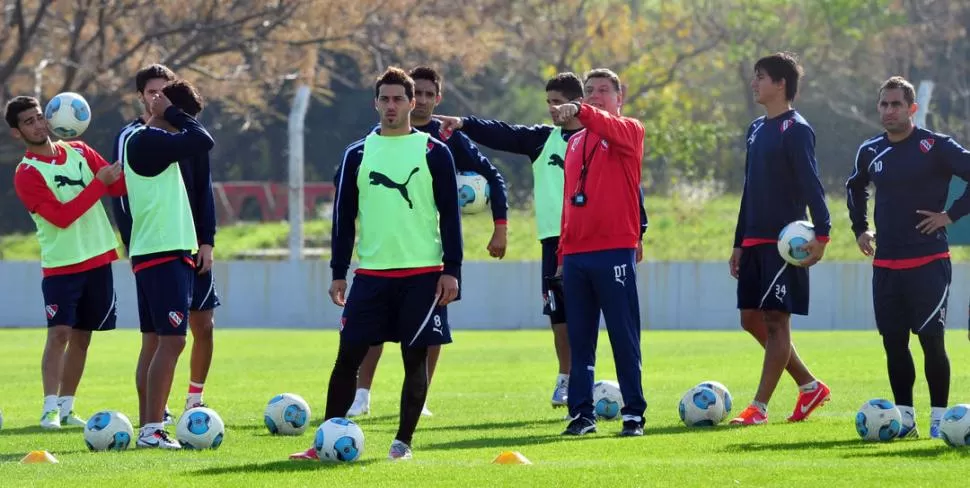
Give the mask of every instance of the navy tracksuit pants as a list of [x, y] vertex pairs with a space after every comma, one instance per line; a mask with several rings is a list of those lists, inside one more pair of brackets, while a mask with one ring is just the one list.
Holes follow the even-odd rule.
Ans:
[[565, 255], [563, 261], [563, 284], [565, 299], [568, 303], [566, 320], [571, 354], [570, 378], [567, 398], [570, 417], [580, 416], [595, 420], [592, 395], [600, 312], [604, 316], [614, 358], [619, 383], [624, 402], [621, 412], [625, 420], [633, 419], [642, 423], [646, 406], [641, 383], [640, 314], [636, 278], [635, 249], [617, 249]]

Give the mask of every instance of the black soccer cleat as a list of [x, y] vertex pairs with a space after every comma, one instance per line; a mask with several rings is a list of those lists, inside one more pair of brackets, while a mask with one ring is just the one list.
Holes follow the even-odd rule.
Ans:
[[593, 420], [583, 417], [577, 417], [571, 421], [561, 435], [580, 436], [590, 433], [596, 433], [596, 424]]
[[632, 420], [628, 420], [623, 422], [623, 427], [619, 435], [623, 437], [632, 436], [644, 436], [643, 424], [639, 422]]

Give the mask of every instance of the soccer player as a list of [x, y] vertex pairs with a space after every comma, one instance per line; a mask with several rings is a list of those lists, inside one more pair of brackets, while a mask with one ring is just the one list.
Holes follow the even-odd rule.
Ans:
[[[460, 135], [446, 141], [447, 146], [451, 151], [457, 171], [470, 171], [482, 175], [488, 182], [491, 199], [490, 203], [494, 224], [493, 234], [487, 248], [491, 256], [500, 259], [505, 255], [507, 243], [507, 192], [504, 180], [501, 174], [466, 136]], [[438, 137], [441, 129], [440, 122], [433, 118], [434, 110], [442, 100], [442, 77], [434, 68], [420, 66], [412, 69], [408, 74], [415, 81], [415, 105], [411, 114], [411, 125], [417, 130]], [[373, 346], [362, 364], [354, 403], [348, 412], [347, 416], [355, 416], [368, 413], [370, 408], [370, 390], [379, 360], [383, 350], [382, 346]], [[428, 368], [429, 372], [429, 382], [433, 376], [440, 353], [440, 347], [434, 346], [429, 348]], [[421, 414], [428, 416], [432, 415], [425, 405]]]
[[[475, 143], [494, 149], [527, 156], [533, 168], [534, 191], [533, 195], [538, 235], [542, 249], [542, 285], [543, 313], [550, 317], [559, 369], [551, 401], [554, 408], [566, 405], [569, 378], [570, 354], [566, 323], [566, 306], [562, 292], [561, 281], [556, 275], [563, 197], [565, 152], [569, 138], [583, 128], [582, 123], [574, 117], [562, 125], [512, 125], [501, 121], [481, 119], [473, 116], [462, 117], [435, 116], [441, 123], [442, 137], [449, 137], [454, 130], [459, 130]], [[581, 101], [583, 97], [583, 82], [573, 73], [561, 73], [547, 81], [545, 88], [546, 102], [550, 108], [574, 101]], [[646, 228], [646, 214], [641, 205], [641, 238]], [[642, 244], [638, 244], [638, 263], [642, 254]]]
[[[211, 270], [216, 229], [215, 210], [208, 152], [204, 152], [179, 162], [179, 167], [189, 200], [196, 232], [199, 242], [199, 253], [193, 257], [197, 269], [189, 315], [189, 325], [193, 338], [192, 350], [190, 358], [190, 378], [185, 405], [185, 409], [204, 405], [203, 392], [213, 354], [214, 309], [221, 305]], [[175, 73], [163, 65], [152, 64], [138, 71], [135, 77], [135, 86], [144, 110], [143, 115], [126, 125], [119, 133], [115, 147], [115, 159], [119, 158], [126, 139], [137, 127], [142, 127], [151, 116], [149, 108], [154, 97], [169, 82], [176, 78]], [[136, 374], [137, 389], [143, 405], [149, 363], [157, 346], [157, 336], [145, 309], [140, 307], [142, 343]], [[113, 212], [125, 247], [129, 247], [131, 228], [131, 217], [126, 195], [112, 199]], [[174, 420], [166, 405], [165, 414], [165, 424], [173, 424]]]
[[134, 128], [124, 142], [122, 153], [128, 191], [128, 206], [132, 222], [129, 250], [135, 278], [142, 321], [151, 325], [157, 338], [157, 345], [148, 362], [144, 401], [140, 408], [143, 415], [137, 442], [138, 447], [154, 447], [179, 450], [181, 444], [169, 437], [164, 428], [164, 412], [178, 359], [184, 347], [189, 312], [197, 270], [192, 256], [198, 249], [198, 241], [187, 191], [177, 162], [208, 152], [215, 144], [210, 135], [194, 118], [202, 109], [202, 99], [193, 86], [185, 81], [177, 80], [167, 83], [152, 100], [146, 125]]
[[[766, 115], [758, 118], [748, 127], [745, 179], [729, 270], [738, 281], [737, 294], [741, 325], [766, 349], [760, 383], [752, 403], [735, 418], [731, 420], [731, 424], [752, 425], [766, 423], [768, 403], [782, 374], [786, 369], [799, 386], [799, 397], [789, 421], [802, 421], [830, 398], [830, 388], [814, 377], [799, 357], [791, 341], [790, 314], [807, 315], [809, 306], [809, 267], [821, 260], [829, 237], [830, 219], [817, 169], [814, 131], [805, 119], [792, 107], [802, 70], [794, 56], [788, 53], [778, 53], [757, 60], [751, 87], [755, 101], [765, 107]], [[778, 234], [789, 222], [806, 219], [806, 206], [810, 209], [817, 237], [802, 248], [810, 254], [801, 267], [789, 265], [779, 254], [776, 243]]]
[[15, 192], [34, 220], [41, 252], [42, 287], [48, 326], [47, 337], [41, 364], [44, 399], [40, 424], [42, 428], [57, 429], [63, 426], [84, 426], [86, 422], [73, 411], [76, 393], [85, 365], [87, 351], [93, 331], [113, 330], [116, 326], [116, 301], [111, 263], [118, 259], [116, 237], [100, 200], [105, 194], [120, 195], [126, 192], [120, 164], [108, 164], [99, 153], [81, 141], [51, 142], [48, 125], [38, 100], [32, 97], [21, 96], [10, 99], [5, 108], [5, 118], [13, 137], [24, 142], [26, 152], [14, 175]]
[[[402, 69], [388, 68], [375, 82], [375, 105], [380, 115], [380, 131], [348, 146], [335, 178], [337, 185], [332, 231], [333, 253], [331, 267], [334, 275], [329, 294], [334, 303], [343, 308], [337, 357], [329, 381], [325, 419], [344, 416], [353, 401], [358, 370], [372, 343], [400, 342], [405, 374], [401, 396], [399, 429], [389, 449], [389, 459], [410, 459], [412, 438], [424, 406], [428, 384], [428, 347], [452, 342], [445, 305], [459, 298], [459, 277], [463, 253], [456, 173], [452, 157], [446, 145], [410, 125], [410, 114], [415, 105], [415, 83]], [[346, 276], [354, 249], [355, 225], [359, 225], [360, 239], [356, 249], [360, 264], [348, 296]], [[290, 458], [305, 459], [316, 457], [312, 448]]]
[[[857, 152], [853, 172], [846, 182], [848, 210], [859, 248], [864, 255], [873, 257], [873, 302], [876, 322], [886, 354], [890, 386], [904, 422], [899, 437], [918, 437], [913, 398], [916, 371], [909, 346], [910, 333], [917, 335], [924, 354], [925, 370], [931, 405], [930, 437], [940, 437], [939, 424], [947, 408], [950, 382], [950, 366], [945, 347], [945, 324], [951, 273], [946, 227], [970, 212], [970, 195], [966, 192], [954, 202], [949, 210], [944, 210], [952, 176], [970, 180], [970, 153], [950, 137], [914, 125], [913, 116], [918, 109], [913, 85], [902, 77], [891, 77], [880, 86], [877, 106], [885, 132], [863, 142]], [[878, 244], [867, 219], [868, 186], [871, 182], [876, 187], [875, 206], [875, 226], [878, 232]]]
[[583, 435], [597, 431], [592, 394], [600, 313], [604, 316], [612, 347], [620, 388], [624, 399], [622, 436], [642, 436], [646, 404], [641, 383], [640, 321], [636, 279], [636, 256], [641, 237], [639, 207], [642, 157], [644, 150], [644, 127], [638, 120], [620, 115], [623, 98], [619, 77], [609, 69], [594, 69], [584, 76], [585, 100], [554, 106], [550, 110], [553, 120], [564, 125], [577, 118], [585, 129], [570, 138], [565, 155], [565, 180], [560, 242], [558, 251], [565, 297], [569, 304], [566, 317], [571, 356], [570, 380], [567, 401], [571, 420], [562, 435]]

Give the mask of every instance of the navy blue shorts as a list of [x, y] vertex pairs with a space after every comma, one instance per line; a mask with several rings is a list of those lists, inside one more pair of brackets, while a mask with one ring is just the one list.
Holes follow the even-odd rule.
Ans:
[[115, 330], [117, 317], [116, 300], [111, 265], [107, 264], [81, 273], [51, 276], [42, 278], [42, 288], [48, 327], [62, 325], [85, 331]]
[[910, 332], [922, 335], [939, 335], [944, 333], [951, 275], [951, 263], [949, 259], [939, 259], [917, 268], [903, 269], [892, 269], [880, 267], [873, 267], [873, 303], [877, 327], [881, 335], [906, 333]]
[[[192, 300], [189, 309], [190, 312], [211, 310], [221, 305], [221, 303], [215, 285], [213, 276], [211, 271], [200, 275], [193, 269], [194, 280], [193, 287]], [[139, 300], [138, 305], [140, 321], [140, 328], [142, 333], [154, 333], [157, 331], [149, 318], [150, 314], [147, 309], [147, 302], [143, 300]]]
[[341, 332], [341, 341], [374, 345], [390, 342], [398, 342], [405, 346], [420, 347], [452, 343], [446, 308], [437, 304], [436, 294], [440, 271], [405, 277], [386, 277], [357, 274], [354, 278], [347, 297], [342, 317]]
[[155, 333], [159, 335], [187, 335], [188, 316], [192, 299], [196, 273], [193, 267], [180, 258], [140, 270], [135, 275], [141, 332], [146, 333]]
[[783, 260], [775, 244], [761, 244], [743, 248], [740, 262], [737, 289], [737, 307], [742, 310], [758, 309], [772, 311], [780, 311], [798, 315], [807, 315], [809, 307], [809, 276], [808, 269], [792, 265]]
[[565, 304], [561, 278], [555, 278], [558, 265], [557, 250], [559, 243], [559, 236], [541, 239], [542, 251], [542, 262], [541, 266], [542, 282], [543, 314], [548, 315], [552, 325], [566, 323], [566, 318]]

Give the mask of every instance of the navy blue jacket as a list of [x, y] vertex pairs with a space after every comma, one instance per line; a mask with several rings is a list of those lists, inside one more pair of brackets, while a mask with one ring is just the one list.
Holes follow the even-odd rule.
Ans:
[[[476, 173], [484, 177], [488, 182], [490, 198], [490, 206], [494, 222], [507, 222], [508, 203], [507, 190], [504, 179], [499, 171], [464, 134], [457, 137], [450, 137], [445, 143], [451, 152], [455, 167], [458, 172], [463, 172], [467, 171]], [[441, 125], [438, 120], [432, 119], [430, 123], [420, 127], [414, 126], [416, 130], [430, 134], [435, 139], [439, 139]], [[371, 132], [377, 131], [381, 125], [378, 124]]]
[[[926, 217], [915, 213], [919, 210], [942, 212], [946, 204], [951, 179], [954, 175], [970, 181], [970, 153], [950, 137], [917, 127], [910, 136], [894, 144], [883, 134], [867, 140], [858, 149], [852, 173], [846, 183], [847, 204], [852, 224], [852, 229], [856, 237], [870, 228], [867, 216], [868, 186], [871, 182], [876, 187], [874, 217], [877, 236], [875, 259], [904, 259], [930, 256], [948, 251], [947, 232], [945, 227], [930, 235], [924, 234], [915, 227]], [[953, 222], [970, 213], [970, 195], [966, 191], [951, 206], [947, 213]]]
[[[208, 150], [193, 156], [179, 160], [179, 167], [187, 192], [193, 216], [197, 237], [200, 245], [206, 244], [213, 247], [216, 231], [216, 217], [209, 156]], [[131, 230], [131, 216], [128, 210], [127, 195], [111, 199], [114, 217], [126, 249], [129, 247]], [[120, 160], [125, 141], [134, 129], [145, 124], [142, 119], [138, 118], [122, 128], [117, 137], [113, 150], [113, 161]]]
[[[336, 184], [336, 194], [334, 203], [331, 234], [332, 256], [330, 264], [333, 280], [345, 280], [348, 271], [354, 248], [356, 233], [356, 222], [359, 206], [359, 191], [357, 185], [357, 177], [364, 153], [364, 139], [360, 139], [346, 147], [342, 162], [333, 179]], [[432, 186], [439, 217], [439, 229], [442, 245], [444, 273], [459, 278], [463, 254], [463, 247], [455, 165], [450, 151], [444, 143], [432, 137], [428, 139], [433, 147], [427, 154], [427, 161], [432, 180]]]
[[[544, 149], [545, 144], [555, 127], [548, 125], [535, 125], [529, 126], [509, 124], [503, 121], [482, 119], [472, 116], [463, 118], [462, 129], [456, 133], [464, 133], [470, 139], [476, 143], [492, 149], [527, 156], [530, 160], [534, 164]], [[643, 191], [641, 187], [640, 201], [641, 205], [641, 238], [646, 231], [648, 224], [647, 216], [643, 203]], [[562, 138], [568, 142], [569, 138], [581, 129], [570, 131], [562, 130]]]
[[793, 221], [807, 219], [806, 208], [810, 209], [817, 238], [821, 241], [828, 239], [831, 226], [830, 215], [826, 204], [823, 186], [820, 180], [815, 155], [815, 134], [808, 122], [794, 109], [773, 118], [759, 117], [749, 127], [747, 133], [747, 150], [744, 186], [734, 240], [734, 248], [741, 247], [744, 239], [777, 240], [780, 230]]
[[[182, 167], [182, 161], [188, 162], [202, 154], [207, 154], [214, 146], [214, 139], [199, 122], [176, 107], [171, 105], [164, 113], [164, 119], [180, 132], [172, 133], [162, 129], [151, 127], [128, 135], [127, 164], [140, 175], [150, 177], [159, 175], [171, 165], [173, 161], [179, 161], [180, 171]], [[132, 260], [134, 264], [151, 260], [160, 255], [145, 255]], [[130, 213], [128, 234], [130, 240]], [[183, 179], [186, 175], [182, 170]]]

